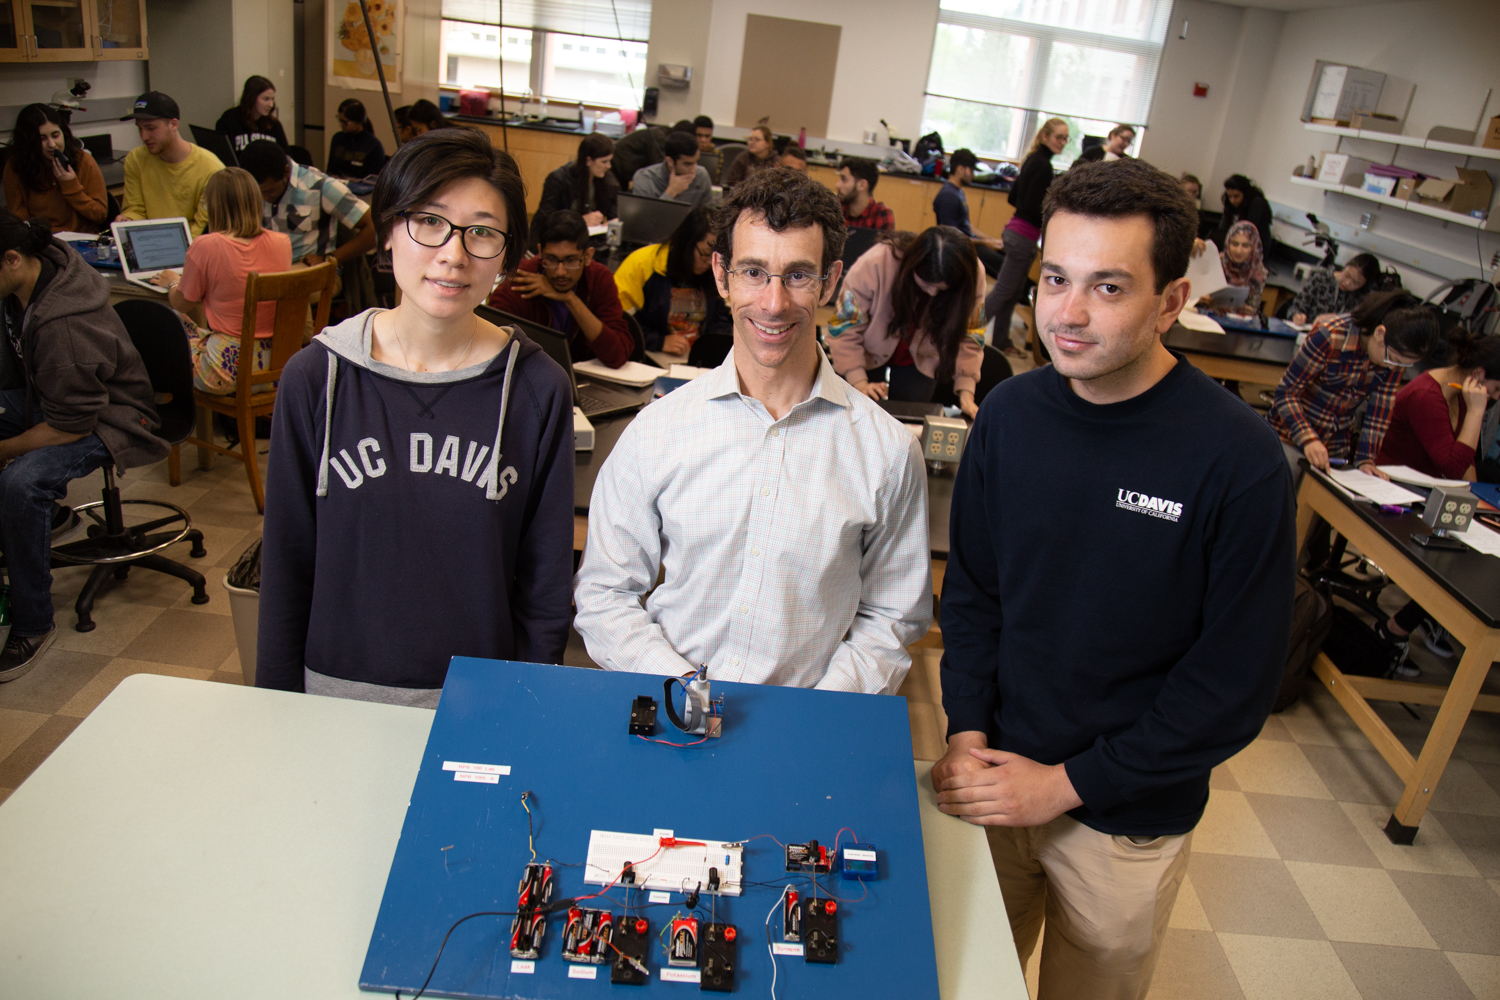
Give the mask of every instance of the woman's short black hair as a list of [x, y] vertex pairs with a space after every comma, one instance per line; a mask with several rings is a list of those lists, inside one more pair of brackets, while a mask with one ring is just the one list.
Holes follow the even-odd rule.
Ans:
[[336, 110], [349, 121], [361, 125], [363, 130], [367, 132], [373, 131], [372, 123], [362, 102], [354, 98], [348, 98], [341, 102]]
[[1373, 289], [1379, 281], [1381, 276], [1381, 266], [1379, 260], [1374, 255], [1367, 253], [1361, 253], [1350, 259], [1346, 266], [1355, 267], [1363, 276], [1366, 288]]
[[1414, 296], [1402, 289], [1368, 294], [1351, 312], [1351, 322], [1364, 335], [1368, 336], [1381, 326], [1385, 327], [1385, 342], [1387, 349], [1408, 357], [1418, 358], [1425, 367], [1443, 363], [1450, 350], [1447, 340], [1442, 334], [1436, 311], [1425, 306]]
[[6, 208], [0, 207], [0, 257], [11, 251], [16, 251], [24, 256], [36, 258], [51, 241], [51, 226], [43, 217], [33, 216], [27, 220], [22, 220]]
[[400, 214], [429, 202], [439, 190], [455, 182], [476, 177], [491, 183], [505, 205], [506, 244], [503, 256], [503, 271], [513, 271], [524, 252], [526, 227], [525, 186], [513, 158], [491, 145], [487, 137], [476, 129], [447, 128], [425, 133], [402, 145], [380, 172], [370, 202], [379, 245], [384, 247]]
[[411, 105], [408, 112], [409, 119], [424, 125], [430, 130], [452, 127], [452, 123], [443, 115], [438, 107], [426, 98], [418, 100]]

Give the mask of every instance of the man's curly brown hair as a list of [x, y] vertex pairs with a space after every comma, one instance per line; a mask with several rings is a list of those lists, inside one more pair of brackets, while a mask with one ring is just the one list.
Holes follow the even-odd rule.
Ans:
[[821, 272], [826, 275], [834, 261], [841, 259], [846, 233], [841, 205], [835, 192], [799, 171], [781, 167], [769, 167], [758, 171], [736, 186], [731, 195], [714, 216], [715, 248], [727, 266], [733, 261], [733, 230], [743, 212], [760, 213], [769, 227], [778, 233], [817, 225], [821, 227], [823, 244]]

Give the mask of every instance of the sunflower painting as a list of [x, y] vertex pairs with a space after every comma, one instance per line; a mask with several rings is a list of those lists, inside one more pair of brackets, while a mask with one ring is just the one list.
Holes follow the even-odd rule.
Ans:
[[328, 85], [354, 89], [380, 90], [375, 61], [377, 57], [381, 60], [388, 87], [392, 93], [400, 93], [400, 64], [404, 15], [403, 0], [365, 0], [375, 37], [372, 45], [358, 0], [328, 0]]

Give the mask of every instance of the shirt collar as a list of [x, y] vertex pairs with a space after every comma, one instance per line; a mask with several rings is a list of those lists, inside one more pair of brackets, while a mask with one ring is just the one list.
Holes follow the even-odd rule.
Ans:
[[[848, 385], [832, 368], [825, 353], [820, 348], [818, 352], [819, 370], [808, 399], [821, 398], [837, 406], [848, 408]], [[707, 399], [718, 399], [733, 395], [741, 395], [733, 348], [722, 364], [700, 378], [708, 383]]]

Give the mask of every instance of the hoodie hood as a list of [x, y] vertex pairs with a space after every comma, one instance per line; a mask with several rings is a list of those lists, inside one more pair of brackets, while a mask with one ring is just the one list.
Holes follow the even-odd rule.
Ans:
[[[108, 307], [109, 281], [62, 241], [54, 239], [39, 254], [57, 270], [41, 294], [28, 304], [22, 326], [24, 333], [30, 335], [43, 324], [99, 311]], [[32, 351], [27, 344], [27, 354]]]
[[382, 310], [372, 308], [324, 330], [313, 338], [330, 352], [327, 371], [324, 431], [317, 479], [316, 496], [327, 496], [331, 430], [333, 422], [337, 376], [340, 360], [379, 376], [401, 382], [424, 385], [453, 384], [482, 376], [503, 359], [505, 370], [500, 394], [497, 427], [486, 474], [486, 499], [497, 502], [503, 495], [499, 488], [501, 441], [509, 404], [515, 366], [518, 359], [542, 349], [514, 327], [506, 328], [510, 338], [509, 345], [493, 358], [482, 363], [448, 372], [413, 372], [380, 362], [371, 356], [374, 316]]

